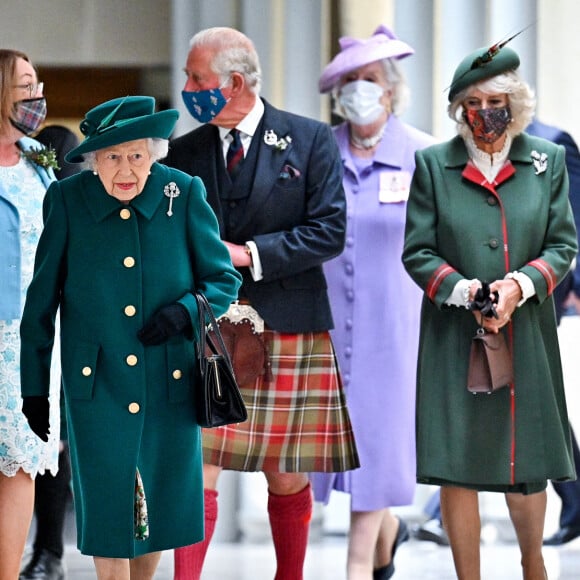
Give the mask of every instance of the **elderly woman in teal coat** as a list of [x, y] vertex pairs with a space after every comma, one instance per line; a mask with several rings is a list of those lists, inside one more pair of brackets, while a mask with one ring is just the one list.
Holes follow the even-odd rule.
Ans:
[[[403, 261], [409, 273], [423, 290], [417, 393], [417, 481], [441, 486], [442, 517], [450, 542], [459, 579], [480, 579], [478, 491], [505, 492], [506, 500], [522, 554], [523, 578], [533, 580], [546, 578], [541, 551], [548, 479], [563, 481], [575, 478], [552, 294], [557, 284], [565, 276], [578, 249], [569, 198], [564, 148], [522, 132], [532, 118], [535, 104], [531, 90], [518, 76], [519, 57], [510, 47], [494, 47], [469, 54], [457, 68], [449, 92], [449, 114], [458, 124], [458, 137], [418, 152], [408, 207]], [[514, 379], [508, 386], [490, 395], [474, 395], [466, 390], [470, 342], [481, 323], [487, 332], [504, 333], [513, 359]], [[497, 292], [496, 317], [487, 318], [469, 309], [482, 282], [489, 282], [491, 293]]]
[[202, 290], [219, 316], [236, 297], [240, 279], [219, 236], [217, 221], [206, 200], [202, 181], [154, 162], [167, 154], [168, 140], [178, 116], [177, 110], [154, 112], [155, 101], [150, 97], [128, 97], [107, 102], [88, 112], [80, 128], [87, 138], [66, 156], [69, 162], [85, 161], [93, 168], [50, 186], [44, 204], [44, 228], [37, 250], [34, 276], [27, 295], [22, 324], [22, 396], [34, 410], [27, 418], [37, 433], [47, 429], [48, 383], [56, 313], [60, 308], [62, 376], [66, 404], [79, 549], [94, 557], [98, 578], [152, 579], [161, 551], [198, 542], [203, 538], [203, 504], [200, 429], [196, 423], [193, 397], [197, 309], [193, 291]]

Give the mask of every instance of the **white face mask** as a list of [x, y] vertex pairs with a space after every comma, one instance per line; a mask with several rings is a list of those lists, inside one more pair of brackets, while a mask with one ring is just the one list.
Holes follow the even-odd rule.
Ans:
[[340, 90], [338, 101], [347, 120], [357, 125], [367, 125], [376, 121], [385, 110], [384, 104], [379, 103], [385, 89], [379, 85], [372, 82], [361, 80], [357, 80], [344, 85]]

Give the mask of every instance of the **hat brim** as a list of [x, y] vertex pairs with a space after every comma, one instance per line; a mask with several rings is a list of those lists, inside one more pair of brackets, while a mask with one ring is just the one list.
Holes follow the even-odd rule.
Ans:
[[101, 132], [87, 137], [80, 145], [68, 152], [65, 156], [65, 160], [70, 163], [82, 163], [84, 159], [84, 154], [130, 141], [149, 138], [157, 138], [168, 139], [173, 131], [179, 115], [178, 111], [174, 109], [170, 109], [122, 121], [117, 125], [112, 125]]
[[388, 42], [379, 42], [373, 45], [365, 44], [361, 44], [350, 47], [337, 54], [333, 60], [327, 65], [323, 71], [319, 80], [319, 93], [325, 93], [330, 92], [336, 85], [342, 76], [365, 65], [381, 60], [389, 58], [401, 59], [414, 54], [414, 49], [406, 43], [400, 40], [389, 39]]
[[453, 80], [449, 88], [448, 101], [452, 102], [459, 93], [470, 86], [478, 84], [486, 80], [504, 73], [515, 70], [520, 66], [520, 60], [518, 54], [512, 49], [508, 47], [503, 47], [493, 56], [488, 59], [484, 58], [489, 49], [481, 48], [465, 57], [458, 66], [454, 74]]

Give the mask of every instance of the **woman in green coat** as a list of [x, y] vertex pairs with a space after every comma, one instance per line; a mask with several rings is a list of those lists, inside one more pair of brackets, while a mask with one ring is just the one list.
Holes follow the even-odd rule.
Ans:
[[152, 579], [161, 551], [198, 542], [203, 538], [203, 503], [200, 429], [196, 423], [193, 398], [195, 324], [198, 314], [193, 291], [202, 290], [219, 316], [236, 297], [240, 279], [219, 236], [217, 221], [206, 200], [202, 181], [154, 162], [165, 156], [178, 113], [174, 110], [154, 113], [155, 100], [150, 97], [128, 97], [109, 101], [89, 111], [80, 126], [86, 140], [66, 155], [69, 162], [87, 161], [92, 169], [51, 185], [44, 202], [44, 228], [37, 250], [34, 276], [28, 292], [22, 323], [22, 395], [34, 412], [27, 418], [36, 432], [48, 431], [48, 380], [57, 309], [60, 309], [62, 377], [66, 406], [79, 546], [80, 552], [94, 556], [98, 579]]
[[[407, 271], [424, 291], [422, 310], [417, 392], [417, 481], [442, 486], [441, 503], [444, 524], [449, 537], [459, 579], [480, 579], [478, 491], [504, 492], [520, 546], [525, 580], [543, 579], [545, 574], [541, 550], [546, 502], [547, 478], [562, 481], [575, 478], [552, 295], [554, 288], [567, 272], [577, 251], [574, 222], [568, 199], [568, 183], [563, 148], [522, 132], [533, 117], [535, 102], [531, 91], [516, 73], [520, 58], [512, 49], [507, 47], [479, 50], [464, 59], [455, 72], [449, 95], [449, 116], [458, 123], [458, 137], [418, 152], [408, 207], [403, 260]], [[515, 378], [507, 387], [488, 395], [474, 395], [466, 390], [471, 340], [481, 323], [487, 332], [504, 334], [511, 353]], [[480, 312], [471, 309], [482, 282], [488, 282], [497, 317], [482, 317]]]

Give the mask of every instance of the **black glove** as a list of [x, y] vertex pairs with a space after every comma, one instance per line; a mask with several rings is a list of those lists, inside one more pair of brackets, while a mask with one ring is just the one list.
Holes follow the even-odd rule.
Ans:
[[192, 332], [192, 327], [191, 320], [187, 310], [181, 303], [175, 303], [159, 309], [138, 332], [138, 338], [145, 346], [157, 345], [161, 344], [171, 337], [183, 333]]
[[27, 397], [23, 397], [23, 403], [22, 410], [28, 421], [30, 427], [37, 436], [44, 441], [48, 441], [49, 425], [49, 401], [47, 397], [39, 396], [29, 396]]
[[493, 317], [497, 319], [498, 317], [494, 304], [497, 304], [499, 297], [498, 291], [493, 292], [493, 295], [490, 291], [489, 283], [483, 281], [481, 288], [478, 288], [473, 300], [469, 305], [470, 310], [479, 310], [483, 316], [489, 318]]

